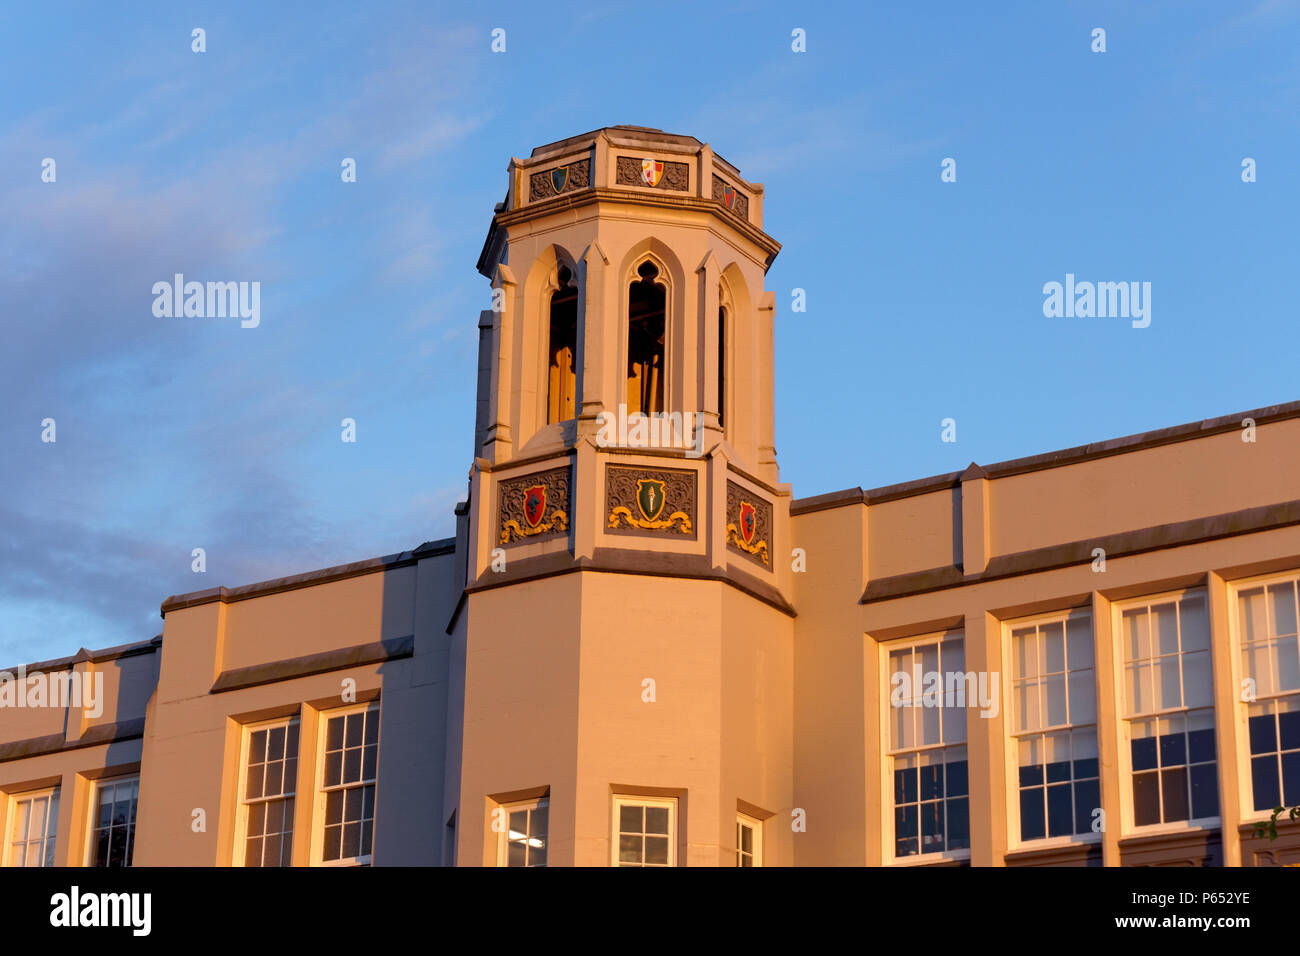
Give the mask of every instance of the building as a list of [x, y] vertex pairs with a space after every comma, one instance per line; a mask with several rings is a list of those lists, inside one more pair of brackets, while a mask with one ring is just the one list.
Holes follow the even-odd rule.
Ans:
[[[494, 308], [481, 313], [478, 391], [469, 487], [452, 537], [388, 556], [267, 582], [168, 597], [160, 639], [30, 666], [0, 714], [4, 863], [199, 865], [813, 865], [1292, 864], [1300, 862], [1300, 826], [1281, 824], [1276, 841], [1253, 836], [1275, 802], [1300, 803], [1300, 671], [1296, 607], [1300, 570], [1300, 402], [880, 488], [795, 499], [778, 474], [773, 425], [773, 294], [762, 283], [780, 245], [763, 231], [763, 189], [695, 138], [624, 125], [567, 138], [513, 161], [477, 267], [492, 284]], [[87, 688], [102, 680], [101, 706], [12, 705], [15, 691], [70, 686], [75, 675]]]

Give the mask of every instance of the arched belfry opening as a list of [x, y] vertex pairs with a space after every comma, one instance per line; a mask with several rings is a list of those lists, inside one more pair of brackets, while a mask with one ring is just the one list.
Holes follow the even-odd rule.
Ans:
[[626, 393], [628, 413], [639, 412], [653, 414], [665, 411], [664, 395], [666, 312], [666, 289], [661, 280], [659, 270], [653, 262], [647, 260], [637, 268], [637, 278], [630, 283], [629, 289]]
[[576, 418], [577, 289], [570, 271], [566, 266], [560, 266], [557, 275], [557, 287], [551, 295], [549, 311], [547, 424], [551, 424]]
[[720, 305], [718, 310], [717, 327], [717, 420], [720, 428], [725, 428], [726, 422], [727, 370], [727, 309], [726, 305]]

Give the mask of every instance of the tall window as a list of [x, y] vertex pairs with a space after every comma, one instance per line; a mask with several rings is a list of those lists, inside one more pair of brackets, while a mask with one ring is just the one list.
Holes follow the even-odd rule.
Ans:
[[718, 392], [717, 397], [718, 423], [720, 427], [725, 426], [726, 398], [726, 342], [726, 307], [720, 307], [718, 314], [718, 328], [717, 335], [718, 345], [717, 384]]
[[[948, 689], [947, 675], [964, 674], [964, 637], [959, 633], [952, 636], [937, 636], [888, 649], [888, 675], [890, 680], [888, 749], [893, 791], [893, 851], [895, 858], [970, 850], [965, 708]], [[940, 691], [934, 694], [936, 678]]]
[[561, 266], [558, 273], [559, 288], [553, 293], [550, 301], [548, 363], [548, 403], [547, 424], [576, 418], [575, 403], [576, 382], [575, 365], [577, 338], [577, 289], [571, 284], [572, 276], [568, 268]]
[[1150, 599], [1123, 606], [1119, 611], [1119, 631], [1123, 649], [1125, 718], [1128, 730], [1132, 778], [1133, 825], [1137, 827], [1179, 821], [1207, 821], [1219, 815], [1209, 624], [1204, 591], [1174, 597]]
[[6, 865], [18, 867], [30, 867], [53, 866], [59, 808], [59, 788], [14, 795], [10, 808], [10, 824]]
[[1100, 804], [1093, 639], [1089, 614], [1077, 612], [1012, 625], [1010, 646], [1012, 662], [1012, 736], [1017, 755], [1017, 779], [1020, 840], [1092, 834], [1093, 812]]
[[648, 415], [664, 412], [664, 368], [666, 317], [666, 289], [657, 281], [658, 269], [648, 261], [638, 268], [639, 279], [629, 285], [629, 314], [627, 392], [627, 409], [629, 414], [639, 411]]
[[244, 866], [291, 866], [299, 736], [299, 720], [295, 718], [245, 729], [244, 785], [240, 808], [240, 831], [244, 836], [242, 862]]
[[1254, 682], [1254, 700], [1247, 703], [1253, 806], [1254, 811], [1268, 811], [1279, 805], [1294, 806], [1300, 803], [1300, 651], [1297, 624], [1297, 578], [1291, 577], [1237, 590], [1238, 629], [1243, 676]]
[[322, 772], [317, 817], [324, 822], [320, 858], [322, 863], [368, 865], [371, 861], [376, 789], [377, 749], [380, 711], [377, 704], [345, 711], [336, 711], [323, 715]]
[[139, 777], [102, 781], [96, 788], [91, 840], [91, 867], [130, 867], [133, 854], [139, 784]]
[[737, 867], [755, 867], [762, 866], [762, 822], [745, 814], [738, 814], [736, 825]]
[[676, 865], [676, 798], [623, 797], [615, 796], [614, 804], [613, 864], [622, 867], [659, 867]]
[[505, 828], [498, 834], [498, 865], [506, 867], [538, 867], [547, 865], [548, 835], [548, 798], [544, 798], [506, 805], [498, 809], [505, 811]]

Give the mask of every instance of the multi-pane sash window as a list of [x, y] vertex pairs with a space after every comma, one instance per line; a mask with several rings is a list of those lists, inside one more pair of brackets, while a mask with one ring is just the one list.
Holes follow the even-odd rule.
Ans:
[[760, 821], [745, 814], [738, 814], [736, 826], [737, 835], [736, 839], [737, 851], [736, 866], [741, 867], [751, 867], [762, 866], [762, 825]]
[[7, 865], [18, 867], [30, 867], [53, 866], [59, 805], [59, 788], [17, 795], [12, 799], [9, 834]]
[[1122, 606], [1119, 616], [1119, 635], [1123, 652], [1124, 713], [1129, 732], [1134, 827], [1181, 821], [1204, 821], [1217, 817], [1219, 812], [1210, 648], [1210, 631], [1204, 592], [1193, 592], [1177, 597], [1159, 598]]
[[[959, 678], [965, 673], [963, 636], [959, 633], [951, 636], [937, 636], [888, 650], [889, 685], [888, 744], [893, 796], [893, 851], [895, 858], [970, 849], [966, 738], [966, 706], [974, 701], [957, 699], [955, 691], [968, 692]], [[936, 695], [933, 691], [936, 678], [942, 690]]]
[[242, 863], [246, 866], [291, 866], [299, 737], [299, 720], [293, 719], [247, 728], [244, 784], [241, 799], [244, 841]]
[[676, 866], [676, 798], [614, 797], [614, 865], [626, 867]]
[[1017, 780], [1021, 841], [1091, 834], [1094, 812], [1100, 805], [1093, 640], [1090, 617], [1085, 613], [1074, 613], [1011, 626], [1013, 734], [1017, 757]]
[[376, 785], [377, 751], [380, 712], [377, 704], [364, 708], [323, 715], [324, 730], [320, 808], [323, 812], [323, 837], [321, 861], [330, 864], [367, 864], [371, 863]]
[[1253, 810], [1268, 811], [1279, 805], [1294, 806], [1300, 803], [1300, 649], [1298, 636], [1297, 581], [1294, 577], [1237, 590], [1238, 629], [1243, 676], [1253, 683], [1247, 702]]
[[499, 809], [504, 809], [506, 828], [500, 833], [498, 847], [498, 865], [509, 867], [538, 867], [547, 865], [548, 835], [548, 798], [541, 798], [531, 801], [507, 805]]
[[139, 777], [102, 781], [96, 789], [91, 839], [91, 865], [97, 867], [126, 867], [131, 865], [133, 852], [139, 785]]

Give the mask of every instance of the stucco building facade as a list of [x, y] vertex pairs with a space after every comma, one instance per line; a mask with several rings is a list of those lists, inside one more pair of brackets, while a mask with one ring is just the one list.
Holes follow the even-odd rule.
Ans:
[[774, 440], [774, 296], [763, 279], [780, 246], [763, 231], [763, 189], [697, 139], [638, 127], [611, 127], [552, 143], [513, 161], [477, 267], [493, 288], [493, 307], [481, 313], [478, 386], [467, 497], [456, 510], [456, 535], [391, 555], [272, 581], [174, 596], [163, 602], [164, 633], [147, 642], [26, 666], [27, 683], [75, 673], [104, 687], [99, 715], [82, 706], [0, 707], [0, 792], [5, 865], [987, 865], [1300, 864], [1300, 828], [1281, 824], [1277, 841], [1253, 836], [1276, 802], [1300, 803], [1300, 660], [1297, 656], [1297, 585], [1300, 580], [1300, 402], [875, 489], [798, 499], [780, 479]]

